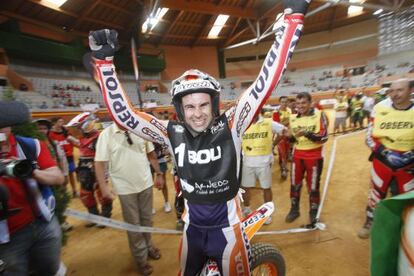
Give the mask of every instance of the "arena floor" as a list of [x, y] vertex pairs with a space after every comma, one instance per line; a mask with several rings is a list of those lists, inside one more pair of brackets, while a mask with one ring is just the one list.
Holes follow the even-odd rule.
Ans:
[[[279, 248], [285, 258], [287, 269], [287, 275], [294, 276], [316, 275], [320, 276], [331, 275], [339, 276], [344, 275], [369, 275], [368, 269], [369, 263], [369, 240], [362, 240], [357, 237], [357, 232], [364, 222], [369, 184], [370, 163], [368, 162], [369, 150], [364, 144], [365, 132], [338, 139], [337, 145], [336, 158], [334, 165], [326, 199], [322, 212], [321, 221], [326, 224], [326, 230], [295, 234], [270, 235], [255, 237], [252, 242], [263, 242], [270, 243]], [[129, 251], [126, 233], [122, 231], [108, 228], [102, 229], [84, 227], [85, 222], [68, 217], [68, 221], [74, 225], [74, 229], [70, 232], [67, 244], [63, 249], [62, 257], [63, 261], [68, 268], [68, 275], [138, 275]], [[284, 219], [290, 207], [289, 193], [290, 185], [288, 180], [281, 182], [279, 178], [279, 166], [274, 166], [273, 173], [273, 192], [276, 211], [273, 217], [273, 223], [262, 228], [263, 231], [282, 230], [297, 227], [308, 222], [308, 199], [306, 187], [302, 188], [301, 217], [292, 224], [285, 223]], [[154, 268], [154, 275], [177, 275], [178, 269], [178, 247], [181, 238], [177, 235], [166, 235], [154, 234], [153, 238], [154, 244], [161, 250], [162, 258], [157, 261], [150, 261]], [[174, 212], [166, 214], [163, 210], [163, 200], [161, 192], [154, 189], [154, 205], [156, 212], [154, 219], [154, 226], [169, 229], [175, 229], [176, 217]], [[325, 162], [321, 185], [323, 184], [327, 171], [330, 153], [334, 139], [331, 135], [325, 149]], [[262, 202], [262, 192], [258, 190], [252, 194], [252, 207], [258, 207]], [[122, 220], [119, 202], [117, 199], [114, 203], [113, 219]], [[77, 210], [85, 211], [79, 199], [73, 199], [69, 207]], [[170, 202], [174, 200], [174, 191], [171, 177], [168, 175], [168, 182]], [[333, 121], [332, 113], [328, 111], [331, 125]]]

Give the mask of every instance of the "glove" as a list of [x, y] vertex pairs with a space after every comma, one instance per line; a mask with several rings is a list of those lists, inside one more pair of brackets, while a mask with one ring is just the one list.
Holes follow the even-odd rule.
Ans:
[[299, 13], [305, 15], [309, 6], [311, 0], [283, 0], [283, 2], [285, 10], [285, 14], [290, 14]]
[[95, 58], [103, 60], [108, 59], [106, 60], [111, 60], [114, 54], [119, 48], [118, 39], [118, 35], [117, 31], [113, 30], [105, 29], [101, 29], [103, 30], [91, 31], [89, 34], [89, 45], [92, 51], [92, 54]]
[[393, 167], [396, 168], [400, 168], [410, 164], [414, 162], [414, 153], [413, 151], [409, 151], [402, 153], [400, 153], [386, 149], [381, 145], [378, 149], [377, 152], [384, 157], [389, 164]]

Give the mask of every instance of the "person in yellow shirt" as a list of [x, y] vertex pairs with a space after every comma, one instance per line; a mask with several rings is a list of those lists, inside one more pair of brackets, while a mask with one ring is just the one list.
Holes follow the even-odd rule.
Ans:
[[[291, 146], [287, 137], [286, 136], [282, 136], [277, 144], [277, 148], [278, 152], [281, 175], [282, 180], [286, 180], [288, 173], [288, 164], [289, 154], [291, 150]], [[279, 101], [280, 105], [278, 110], [273, 114], [273, 120], [287, 127], [289, 126], [289, 119], [292, 113], [288, 105], [288, 98], [285, 96], [280, 96]]]
[[312, 108], [312, 99], [310, 93], [302, 92], [297, 95], [296, 99], [296, 103], [298, 114], [292, 115], [290, 118], [289, 128], [290, 132], [290, 140], [295, 143], [294, 147], [291, 174], [291, 190], [290, 194], [291, 202], [291, 209], [286, 217], [285, 221], [289, 223], [294, 221], [300, 216], [299, 205], [302, 182], [305, 175], [309, 194], [310, 211], [309, 212], [311, 225], [315, 225], [320, 199], [320, 193], [319, 189], [320, 183], [320, 178], [323, 167], [323, 161], [322, 150], [323, 144], [328, 140], [328, 122], [324, 113], [316, 108]]
[[350, 104], [351, 110], [351, 124], [354, 130], [356, 130], [358, 126], [359, 128], [363, 128], [363, 121], [364, 117], [363, 110], [363, 97], [364, 95], [362, 91], [356, 94], [351, 100]]
[[[264, 111], [263, 108], [254, 122], [243, 135], [242, 145], [243, 159], [242, 175], [241, 186], [245, 189], [243, 215], [246, 216], [251, 213], [250, 204], [250, 190], [256, 186], [256, 180], [259, 180], [263, 193], [264, 202], [271, 202], [273, 199], [271, 187], [272, 181], [272, 174], [273, 154], [272, 150], [274, 145], [273, 140], [273, 135], [275, 134], [280, 135], [287, 132], [287, 128], [269, 118], [264, 117]], [[269, 217], [265, 224], [270, 224], [273, 218]]]
[[347, 114], [348, 104], [345, 98], [343, 97], [338, 97], [336, 102], [334, 105], [335, 115], [334, 134], [339, 133], [340, 128], [342, 132], [346, 132], [346, 124]]
[[[410, 98], [414, 90], [414, 82], [406, 79], [400, 79], [393, 82], [390, 87], [388, 94], [389, 98], [375, 105], [373, 109], [368, 127], [366, 142], [372, 151], [371, 187], [369, 195], [369, 200], [366, 209], [366, 220], [363, 226], [357, 233], [360, 238], [365, 239], [369, 237], [374, 216], [373, 212], [377, 203], [386, 197], [389, 188], [391, 187], [391, 194], [396, 195], [408, 192], [414, 190], [414, 105]], [[395, 182], [395, 186], [390, 184]]]

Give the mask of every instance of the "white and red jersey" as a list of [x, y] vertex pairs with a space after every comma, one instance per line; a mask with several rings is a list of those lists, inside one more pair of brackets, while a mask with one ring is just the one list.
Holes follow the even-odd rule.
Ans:
[[183, 220], [194, 225], [210, 227], [212, 226], [223, 227], [240, 223], [240, 207], [237, 195], [239, 188], [240, 164], [242, 135], [249, 126], [282, 77], [296, 45], [302, 32], [304, 18], [302, 14], [285, 15], [284, 22], [276, 32], [276, 39], [265, 59], [259, 75], [255, 81], [240, 97], [237, 104], [215, 119], [211, 126], [203, 132], [195, 136], [190, 133], [184, 124], [173, 121], [162, 121], [148, 114], [134, 109], [131, 104], [117, 77], [114, 66], [112, 61], [96, 60], [96, 69], [105, 103], [114, 121], [123, 128], [127, 129], [141, 137], [168, 147], [176, 167], [185, 200], [186, 211], [183, 216]]

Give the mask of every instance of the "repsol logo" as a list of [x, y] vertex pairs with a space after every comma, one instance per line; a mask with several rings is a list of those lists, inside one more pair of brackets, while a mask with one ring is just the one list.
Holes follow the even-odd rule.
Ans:
[[[258, 95], [264, 91], [266, 84], [269, 79], [270, 75], [270, 68], [273, 67], [275, 62], [278, 57], [276, 51], [282, 46], [281, 40], [283, 35], [286, 29], [282, 26], [282, 28], [278, 32], [280, 33], [276, 37], [275, 47], [272, 47], [269, 52], [263, 65], [262, 69], [258, 78], [255, 83], [255, 85], [249, 93], [249, 95], [253, 96], [257, 101]], [[293, 53], [293, 51], [299, 39], [301, 32], [300, 28], [296, 30], [291, 43], [289, 47], [285, 61], [284, 68], [285, 71], [286, 66], [290, 59]], [[283, 53], [283, 48], [281, 52]], [[276, 76], [279, 78], [281, 76]]]
[[209, 88], [210, 88], [214, 89], [210, 82], [205, 80], [206, 81], [197, 81], [192, 83], [182, 84], [177, 87], [176, 86], [175, 93], [176, 93], [187, 90], [192, 89]]
[[114, 69], [110, 68], [110, 70], [102, 71], [104, 78], [104, 83], [105, 89], [108, 93], [109, 97], [108, 102], [109, 108], [111, 108], [113, 116], [118, 118], [121, 122], [126, 124], [129, 128], [134, 129], [138, 126], [139, 122], [133, 117], [131, 113], [128, 109], [128, 103], [124, 98], [121, 90], [119, 90], [119, 85], [118, 80], [114, 77]]
[[194, 151], [188, 150], [186, 153], [185, 147], [186, 147], [185, 143], [181, 143], [179, 146], [174, 149], [174, 153], [177, 154], [177, 163], [179, 167], [183, 167], [184, 163], [185, 155], [187, 155], [188, 161], [191, 164], [207, 164], [215, 161], [221, 159], [222, 153], [221, 147], [219, 146], [218, 146], [214, 148], [207, 149], [203, 149], [198, 151]]
[[409, 129], [414, 128], [414, 123], [410, 121], [402, 121], [398, 122], [382, 122], [379, 127], [381, 129]]
[[163, 145], [165, 142], [163, 138], [157, 133], [146, 127], [145, 126], [142, 130], [143, 133], [150, 137], [150, 141], [151, 140]]
[[150, 123], [160, 130], [161, 131], [165, 133], [167, 132], [167, 130], [159, 121], [155, 119], [151, 119]]

